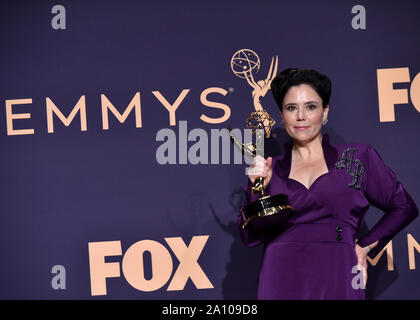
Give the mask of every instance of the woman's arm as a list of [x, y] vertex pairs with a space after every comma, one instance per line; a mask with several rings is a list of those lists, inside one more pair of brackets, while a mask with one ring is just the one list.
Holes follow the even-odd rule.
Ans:
[[[260, 198], [260, 192], [252, 192], [252, 184], [258, 176], [264, 176], [264, 191], [265, 195], [270, 195], [270, 182], [272, 178], [272, 158], [270, 157], [267, 159], [257, 156], [252, 165], [251, 166], [252, 171], [248, 171], [249, 176], [248, 183], [244, 189], [246, 197], [243, 206], [244, 207]], [[241, 212], [240, 211], [237, 217], [237, 222], [242, 240], [247, 246], [252, 247], [259, 245], [268, 239], [268, 235], [264, 233], [261, 229], [257, 230], [248, 225], [244, 228], [245, 221]]]
[[[242, 228], [245, 222], [241, 211], [237, 217], [237, 222], [239, 230], [243, 243], [249, 247], [253, 247], [257, 246], [261, 244], [266, 240], [265, 235], [257, 230], [255, 230], [251, 227]], [[248, 180], [248, 183], [244, 190], [246, 196], [245, 201], [243, 207], [250, 203], [254, 202], [260, 197], [259, 193], [253, 193], [251, 186], [252, 184], [250, 180]], [[270, 195], [269, 185], [264, 190], [265, 194]]]
[[389, 167], [385, 165], [380, 156], [374, 148], [368, 145], [365, 161], [365, 181], [363, 187], [363, 191], [369, 203], [384, 211], [385, 215], [381, 219], [369, 232], [368, 234], [358, 241], [358, 245], [362, 247], [370, 246], [371, 249], [367, 256], [374, 258], [387, 244], [392, 238], [418, 216], [418, 208], [411, 197], [398, 180], [395, 174]]

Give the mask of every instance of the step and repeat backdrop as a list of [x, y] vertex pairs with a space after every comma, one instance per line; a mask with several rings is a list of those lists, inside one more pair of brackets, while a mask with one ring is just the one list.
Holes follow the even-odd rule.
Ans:
[[[265, 140], [265, 153], [270, 156], [282, 155], [288, 136], [279, 124], [280, 115], [270, 90], [270, 82], [277, 73], [290, 67], [315, 69], [329, 76], [333, 86], [328, 123], [323, 129], [333, 143], [362, 142], [372, 144], [403, 184], [418, 206], [420, 202], [419, 167], [420, 86], [419, 1], [219, 1], [75, 1], [1, 1], [0, 11], [0, 299], [255, 299], [263, 247], [248, 248], [240, 240], [236, 219], [244, 200], [245, 170], [249, 163], [230, 143], [226, 128], [230, 126], [237, 134], [246, 136], [246, 120], [253, 111], [265, 108], [276, 122], [270, 138]], [[398, 234], [375, 259], [369, 259], [367, 294], [368, 299], [420, 299], [420, 223], [418, 219]], [[383, 212], [371, 206], [362, 229], [367, 231], [382, 217]]]

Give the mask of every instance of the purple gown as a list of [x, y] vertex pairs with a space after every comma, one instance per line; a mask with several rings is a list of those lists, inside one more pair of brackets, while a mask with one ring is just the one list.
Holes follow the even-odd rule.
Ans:
[[[285, 154], [274, 158], [272, 163], [273, 173], [272, 180], [265, 190], [267, 194], [287, 194], [290, 205], [296, 209], [296, 213], [290, 220], [290, 225], [283, 231], [270, 235], [258, 233], [251, 228], [242, 229], [243, 218], [240, 213], [237, 220], [242, 240], [249, 247], [264, 244], [264, 253], [258, 283], [258, 299], [365, 299], [365, 292], [356, 285], [355, 278], [358, 272], [353, 267], [357, 265], [355, 246], [357, 236], [370, 204], [386, 212], [381, 220], [362, 238], [357, 241], [362, 248], [379, 240], [378, 245], [367, 254], [373, 259], [396, 234], [418, 216], [418, 209], [410, 196], [403, 187], [392, 170], [385, 165], [374, 148], [368, 144], [351, 144], [331, 145], [328, 135], [323, 135], [322, 144], [324, 155], [329, 172], [317, 178], [308, 189], [298, 181], [288, 178], [290, 170], [292, 142], [285, 143]], [[257, 199], [260, 195], [251, 193], [249, 183], [245, 188], [246, 196], [245, 205]]]

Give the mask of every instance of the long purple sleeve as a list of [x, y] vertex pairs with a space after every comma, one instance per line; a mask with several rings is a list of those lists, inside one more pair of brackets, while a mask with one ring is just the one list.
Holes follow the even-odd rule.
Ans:
[[[265, 234], [257, 231], [252, 228], [248, 227], [244, 229], [242, 227], [244, 221], [241, 211], [237, 217], [237, 222], [243, 243], [249, 247], [254, 247], [259, 245], [263, 243], [266, 238]], [[246, 197], [243, 207], [250, 203], [257, 200], [261, 195], [258, 193], [253, 193], [251, 187], [251, 183], [248, 179], [248, 183], [244, 189]], [[270, 193], [270, 184], [264, 190], [264, 194], [269, 195]]]
[[374, 148], [370, 146], [367, 149], [367, 154], [365, 168], [366, 178], [363, 191], [370, 204], [384, 211], [385, 215], [381, 219], [370, 231], [368, 234], [358, 241], [358, 244], [363, 247], [371, 244], [378, 240], [378, 245], [369, 252], [369, 257], [374, 258], [387, 244], [394, 236], [418, 216], [418, 209], [410, 196], [398, 180], [395, 174], [390, 168], [385, 165], [380, 156]]

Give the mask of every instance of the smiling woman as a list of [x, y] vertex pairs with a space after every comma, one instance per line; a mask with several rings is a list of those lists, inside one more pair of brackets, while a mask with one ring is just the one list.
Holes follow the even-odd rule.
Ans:
[[[291, 140], [285, 144], [285, 153], [279, 157], [263, 159], [257, 156], [251, 167], [255, 168], [249, 176], [249, 184], [245, 187], [246, 195], [245, 205], [256, 200], [259, 195], [252, 192], [252, 185], [257, 177], [264, 176], [265, 195], [286, 194], [290, 204], [296, 211], [288, 226], [270, 226], [270, 235], [251, 227], [243, 228], [244, 220], [239, 213], [237, 220], [243, 242], [250, 247], [264, 243], [264, 255], [258, 285], [258, 299], [365, 299], [365, 287], [367, 279], [367, 255], [373, 259], [396, 234], [418, 216], [418, 209], [410, 196], [398, 180], [393, 171], [386, 166], [374, 148], [367, 143], [331, 145], [328, 135], [322, 134], [322, 128], [327, 121], [331, 91], [331, 82], [327, 77], [314, 70], [286, 69], [272, 81], [271, 88], [275, 99], [279, 107], [283, 125]], [[387, 214], [362, 238], [357, 240], [359, 229], [370, 205], [375, 205]]]
[[[281, 111], [282, 119], [284, 127], [289, 135], [296, 143], [296, 148], [292, 160], [292, 164], [289, 178], [293, 179], [301, 183], [308, 189], [313, 182], [319, 177], [328, 172], [327, 166], [321, 150], [321, 129], [327, 118], [329, 109], [329, 105], [323, 106], [323, 101], [314, 89], [309, 84], [299, 84], [301, 85], [291, 87], [285, 96], [283, 101], [284, 107]], [[318, 140], [312, 143], [313, 148], [308, 148], [304, 146], [316, 139]]]

